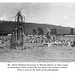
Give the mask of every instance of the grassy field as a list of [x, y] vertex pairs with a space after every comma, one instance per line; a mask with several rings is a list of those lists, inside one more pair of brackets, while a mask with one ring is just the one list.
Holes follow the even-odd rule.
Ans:
[[46, 47], [40, 44], [25, 44], [26, 48], [23, 50], [16, 50], [4, 49], [0, 48], [0, 62], [75, 62], [75, 47], [65, 46], [54, 46]]

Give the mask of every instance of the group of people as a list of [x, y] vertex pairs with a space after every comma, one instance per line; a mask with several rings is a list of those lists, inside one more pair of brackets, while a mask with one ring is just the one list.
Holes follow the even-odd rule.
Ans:
[[[69, 46], [67, 45], [71, 46], [73, 44], [74, 40], [74, 39], [71, 40], [70, 38], [66, 39], [65, 38], [63, 39], [62, 40], [60, 36], [53, 36], [53, 35], [49, 37], [48, 37], [45, 35], [27, 35], [27, 39], [26, 39], [25, 43], [35, 43], [48, 44], [59, 46]], [[62, 35], [62, 37], [63, 37], [63, 36]], [[59, 39], [59, 37], [60, 37], [60, 38]]]
[[[52, 46], [50, 45], [61, 46], [69, 46], [67, 45], [71, 46], [75, 46], [75, 44], [74, 40], [69, 39], [65, 40], [66, 39], [61, 39], [61, 37], [59, 36], [53, 36], [53, 35], [49, 37], [48, 37], [45, 35], [25, 35], [27, 36], [23, 38], [27, 39], [22, 42], [27, 43], [41, 43], [43, 45]], [[3, 37], [5, 38], [0, 38], [0, 47], [2, 44], [6, 45], [10, 45], [10, 42], [11, 38], [9, 38], [5, 37], [7, 38]], [[60, 37], [60, 38], [59, 39], [59, 37]]]

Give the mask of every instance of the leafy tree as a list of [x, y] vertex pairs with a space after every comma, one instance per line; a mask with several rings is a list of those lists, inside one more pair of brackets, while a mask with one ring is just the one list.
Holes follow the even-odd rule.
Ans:
[[33, 29], [33, 34], [36, 34], [37, 32], [37, 30], [35, 29]]
[[53, 35], [54, 34], [53, 29], [51, 29], [50, 34]]
[[57, 29], [55, 28], [51, 29], [51, 33], [50, 31], [51, 35], [55, 35], [57, 33]]
[[39, 35], [43, 35], [44, 34], [44, 30], [40, 27], [39, 26], [37, 30]]
[[73, 35], [74, 33], [74, 31], [72, 27], [70, 30], [70, 34]]
[[54, 29], [54, 34], [58, 33], [57, 32], [57, 29], [55, 27]]

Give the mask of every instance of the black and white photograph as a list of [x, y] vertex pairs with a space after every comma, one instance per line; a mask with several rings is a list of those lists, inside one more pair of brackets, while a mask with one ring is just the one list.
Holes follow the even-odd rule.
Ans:
[[75, 62], [75, 3], [65, 3], [67, 2], [61, 3], [60, 2], [54, 3], [50, 2], [48, 3], [34, 2], [27, 3], [29, 2], [17, 3], [19, 2], [13, 3], [14, 2], [10, 3], [0, 3], [0, 62]]

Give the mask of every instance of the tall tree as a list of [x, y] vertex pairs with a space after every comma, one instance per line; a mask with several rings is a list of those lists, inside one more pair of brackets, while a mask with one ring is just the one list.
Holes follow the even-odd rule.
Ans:
[[36, 34], [37, 32], [37, 30], [35, 29], [33, 29], [33, 34]]
[[57, 29], [56, 28], [52, 29], [54, 30], [54, 34], [58, 33], [57, 32]]
[[44, 30], [40, 27], [39, 26], [37, 30], [39, 35], [43, 35], [44, 34]]
[[70, 30], [70, 34], [73, 35], [74, 33], [74, 29], [72, 27]]
[[51, 29], [51, 33], [50, 31], [51, 35], [55, 35], [57, 33], [57, 29], [55, 28]]
[[53, 35], [54, 34], [54, 30], [52, 28], [50, 34]]

